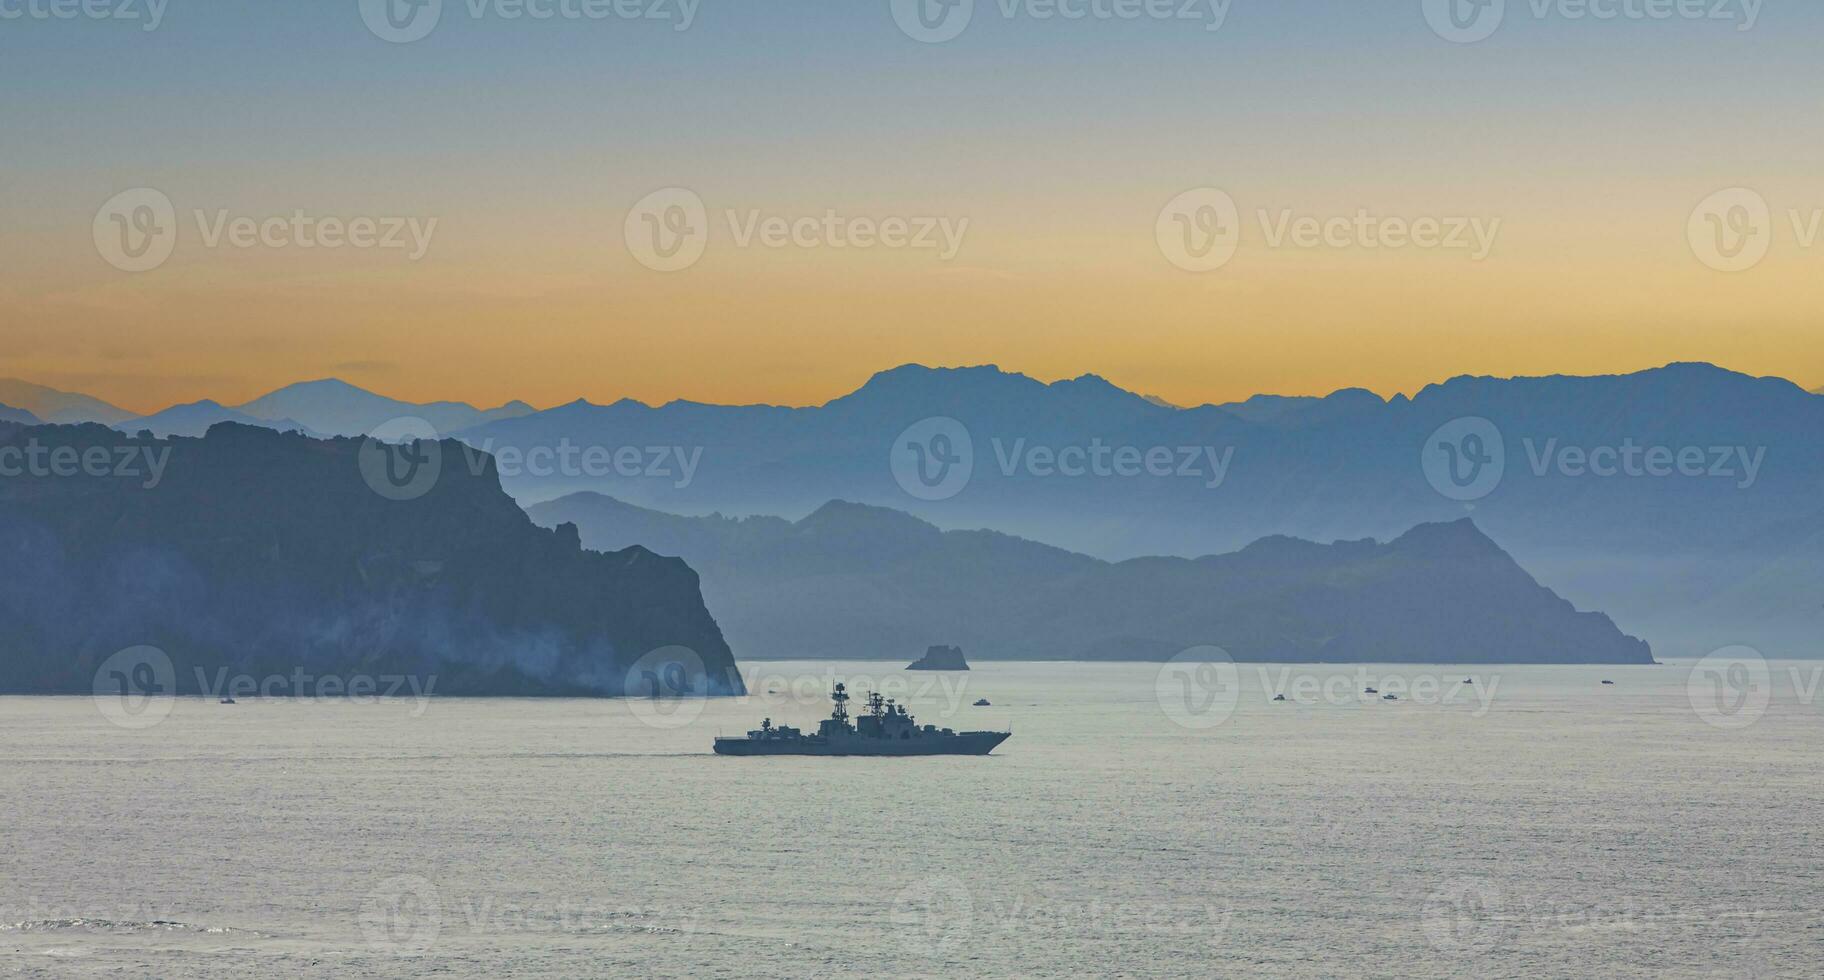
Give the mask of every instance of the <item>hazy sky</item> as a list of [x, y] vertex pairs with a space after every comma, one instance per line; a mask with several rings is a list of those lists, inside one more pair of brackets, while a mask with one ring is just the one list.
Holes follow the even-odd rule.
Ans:
[[[141, 411], [207, 396], [234, 403], [291, 381], [333, 375], [400, 397], [556, 403], [577, 397], [821, 403], [890, 365], [993, 363], [1048, 379], [1090, 372], [1185, 404], [1361, 385], [1389, 394], [1462, 373], [1598, 373], [1697, 359], [1824, 384], [1823, 105], [1824, 5], [1808, 0], [1519, 0], [1457, 12], [1476, 43], [1452, 42], [1449, 12], [1413, 0], [987, 0], [926, 15], [874, 0], [445, 0], [441, 9], [364, 10], [358, 1], [104, 0], [139, 19], [57, 19], [54, 0], [0, 0], [0, 146], [0, 373], [87, 392]], [[164, 227], [157, 211], [102, 211], [118, 193], [152, 187], [172, 203], [171, 256], [148, 271], [124, 272], [105, 253]], [[640, 250], [681, 229], [698, 238], [702, 255], [680, 271], [654, 271]], [[370, 218], [379, 237], [402, 218], [417, 218], [423, 252], [404, 225], [399, 248], [328, 247]], [[1161, 212], [1195, 188], [1220, 189], [1236, 203], [1233, 221], [1202, 204]], [[1239, 235], [1232, 258], [1208, 272], [1195, 267], [1213, 229]], [[675, 210], [675, 192], [648, 214], [635, 204], [661, 188], [685, 188], [704, 208]], [[276, 216], [286, 225], [236, 242], [231, 223]], [[765, 224], [813, 218], [770, 248]], [[406, 44], [381, 39], [394, 23], [428, 35]], [[1437, 222], [1437, 248], [1402, 241]], [[1344, 220], [1303, 239], [1304, 218]]]

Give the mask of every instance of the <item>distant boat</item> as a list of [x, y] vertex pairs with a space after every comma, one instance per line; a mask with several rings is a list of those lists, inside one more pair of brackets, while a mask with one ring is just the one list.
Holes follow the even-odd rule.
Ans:
[[238, 703], [231, 696], [220, 698], [219, 704], [230, 705]]
[[1383, 701], [1395, 701], [1399, 700], [1398, 696], [1390, 693], [1390, 694], [1383, 695]]
[[1286, 696], [1282, 694], [1276, 695], [1273, 699], [1273, 701], [1278, 702], [1283, 702], [1287, 700]]
[[1601, 684], [1604, 685], [1613, 686], [1615, 682], [1606, 679], [1601, 681]]
[[985, 697], [974, 702], [974, 706], [980, 707], [991, 706], [990, 701]]
[[1377, 689], [1371, 686], [1365, 688], [1364, 693], [1370, 695], [1379, 693]]
[[1471, 678], [1467, 678], [1461, 683], [1466, 684], [1473, 684], [1475, 679]]

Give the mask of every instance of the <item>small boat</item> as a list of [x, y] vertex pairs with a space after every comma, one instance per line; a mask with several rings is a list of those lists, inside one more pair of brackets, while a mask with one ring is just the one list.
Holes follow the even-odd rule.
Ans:
[[981, 707], [992, 706], [988, 699], [982, 698], [974, 702], [974, 706]]
[[1364, 693], [1371, 695], [1379, 693], [1377, 689], [1371, 686], [1365, 688]]
[[1399, 700], [1398, 696], [1390, 693], [1382, 696], [1383, 701], [1395, 701]]
[[232, 705], [238, 703], [231, 696], [227, 696], [220, 699], [218, 703], [224, 705]]
[[1615, 682], [1606, 679], [1601, 681], [1601, 685], [1613, 686]]
[[1273, 701], [1278, 702], [1283, 702], [1287, 701], [1286, 695], [1281, 694], [1274, 696]]
[[1467, 678], [1461, 683], [1468, 685], [1474, 684], [1474, 678]]

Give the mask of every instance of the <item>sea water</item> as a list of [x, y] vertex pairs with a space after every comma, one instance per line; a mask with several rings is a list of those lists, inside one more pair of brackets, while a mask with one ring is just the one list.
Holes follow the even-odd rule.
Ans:
[[[1774, 663], [1747, 676], [1701, 676], [1692, 663], [1647, 667], [1239, 667], [1221, 678], [1152, 664], [980, 663], [968, 674], [913, 674], [881, 663], [750, 663], [751, 697], [701, 702], [594, 700], [176, 699], [149, 725], [96, 698], [0, 698], [0, 973], [57, 976], [940, 976], [1815, 976], [1824, 946], [1824, 717], [1816, 663]], [[725, 758], [710, 754], [711, 738], [773, 722], [813, 729], [833, 679], [886, 690], [926, 723], [1015, 733], [990, 758]]]

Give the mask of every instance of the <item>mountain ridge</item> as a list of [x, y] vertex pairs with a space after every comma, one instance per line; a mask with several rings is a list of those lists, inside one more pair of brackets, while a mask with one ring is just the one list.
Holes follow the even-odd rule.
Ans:
[[1146, 557], [1114, 563], [994, 531], [945, 530], [893, 509], [832, 500], [803, 519], [680, 517], [585, 492], [533, 507], [528, 512], [540, 526], [573, 525], [587, 547], [618, 547], [633, 541], [686, 559], [701, 575], [706, 600], [736, 644], [763, 657], [843, 657], [869, 651], [908, 656], [941, 636], [983, 659], [1162, 659], [1194, 646], [1217, 645], [1245, 661], [1310, 660], [1463, 663], [1651, 663], [1651, 649], [1599, 613], [1580, 611], [1532, 578], [1468, 519], [1416, 527], [1392, 541], [1322, 544], [1289, 538], [1265, 539], [1237, 552], [1196, 558]]

